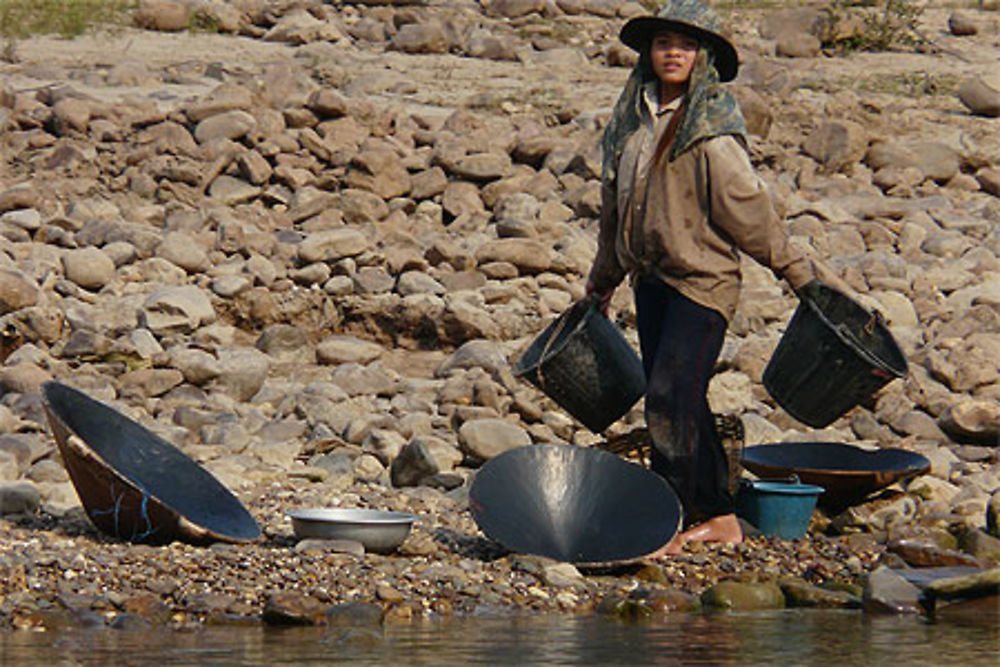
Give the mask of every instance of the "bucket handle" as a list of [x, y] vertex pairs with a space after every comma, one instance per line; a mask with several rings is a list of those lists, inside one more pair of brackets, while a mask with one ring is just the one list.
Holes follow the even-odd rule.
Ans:
[[755, 480], [751, 480], [744, 478], [740, 480], [740, 486], [744, 488], [748, 488], [752, 487], [754, 481], [768, 483], [781, 483], [800, 484], [801, 482], [799, 476], [794, 473], [790, 473], [787, 477], [769, 478], [759, 478]]
[[[569, 319], [569, 315], [573, 310], [573, 306], [562, 313], [559, 317], [552, 333], [547, 340], [545, 345], [538, 358], [538, 364], [536, 372], [540, 388], [544, 391], [546, 384], [543, 371], [543, 364], [554, 342], [559, 338]], [[596, 306], [599, 297], [595, 294], [588, 294], [579, 303], [586, 304], [585, 307], [591, 307]]]
[[[868, 321], [861, 327], [861, 331], [868, 337], [874, 336], [877, 329], [885, 327], [885, 318], [879, 310], [872, 310]], [[857, 341], [856, 336], [848, 325], [841, 323], [834, 327], [840, 335], [842, 339], [849, 341]]]
[[874, 309], [869, 320], [863, 328], [865, 333], [869, 336], [874, 335], [876, 328], [879, 327], [884, 326], [884, 318], [880, 310]]

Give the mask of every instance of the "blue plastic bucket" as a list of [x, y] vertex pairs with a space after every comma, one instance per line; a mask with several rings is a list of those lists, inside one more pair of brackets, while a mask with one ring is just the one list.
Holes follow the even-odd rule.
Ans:
[[796, 539], [804, 536], [819, 495], [824, 491], [823, 487], [797, 482], [754, 480], [756, 481], [742, 480], [736, 495], [736, 511], [738, 515], [758, 528], [763, 534], [776, 536], [782, 539]]

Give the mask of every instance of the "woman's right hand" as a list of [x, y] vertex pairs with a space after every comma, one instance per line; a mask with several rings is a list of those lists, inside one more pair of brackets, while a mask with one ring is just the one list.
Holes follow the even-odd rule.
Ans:
[[824, 285], [819, 279], [813, 279], [807, 283], [793, 290], [800, 301], [815, 301], [822, 292], [822, 289]]
[[597, 290], [593, 283], [588, 281], [586, 285], [586, 292], [587, 296], [596, 299], [598, 303], [598, 307], [601, 313], [606, 317], [608, 313], [609, 306], [615, 290], [615, 287], [607, 288], [601, 291]]

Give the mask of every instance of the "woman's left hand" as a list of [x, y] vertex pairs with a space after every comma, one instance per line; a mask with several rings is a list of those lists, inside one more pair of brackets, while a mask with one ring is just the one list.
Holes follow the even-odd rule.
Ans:
[[598, 307], [601, 313], [606, 317], [608, 313], [609, 306], [615, 290], [614, 286], [599, 292], [592, 283], [588, 281], [586, 288], [586, 293], [588, 297], [595, 298], [598, 303]]

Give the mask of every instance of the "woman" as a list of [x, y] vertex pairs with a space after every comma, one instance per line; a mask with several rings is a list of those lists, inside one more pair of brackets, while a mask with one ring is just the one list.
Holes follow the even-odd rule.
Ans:
[[622, 28], [621, 40], [641, 55], [621, 94], [603, 138], [603, 205], [597, 253], [587, 284], [587, 292], [599, 298], [604, 312], [617, 285], [629, 274], [634, 288], [641, 352], [647, 380], [645, 416], [652, 443], [651, 468], [670, 482], [680, 497], [689, 526], [662, 551], [675, 554], [688, 541], [741, 542], [742, 534], [728, 487], [727, 459], [707, 402], [707, 387], [738, 299], [741, 279], [738, 250], [745, 252], [786, 279], [796, 291], [815, 280], [822, 269], [791, 246], [782, 220], [775, 212], [765, 188], [747, 158], [744, 122], [734, 98], [718, 84], [735, 78], [739, 62], [734, 46], [720, 34], [718, 16], [695, 0], [669, 0], [656, 16], [632, 19]]

